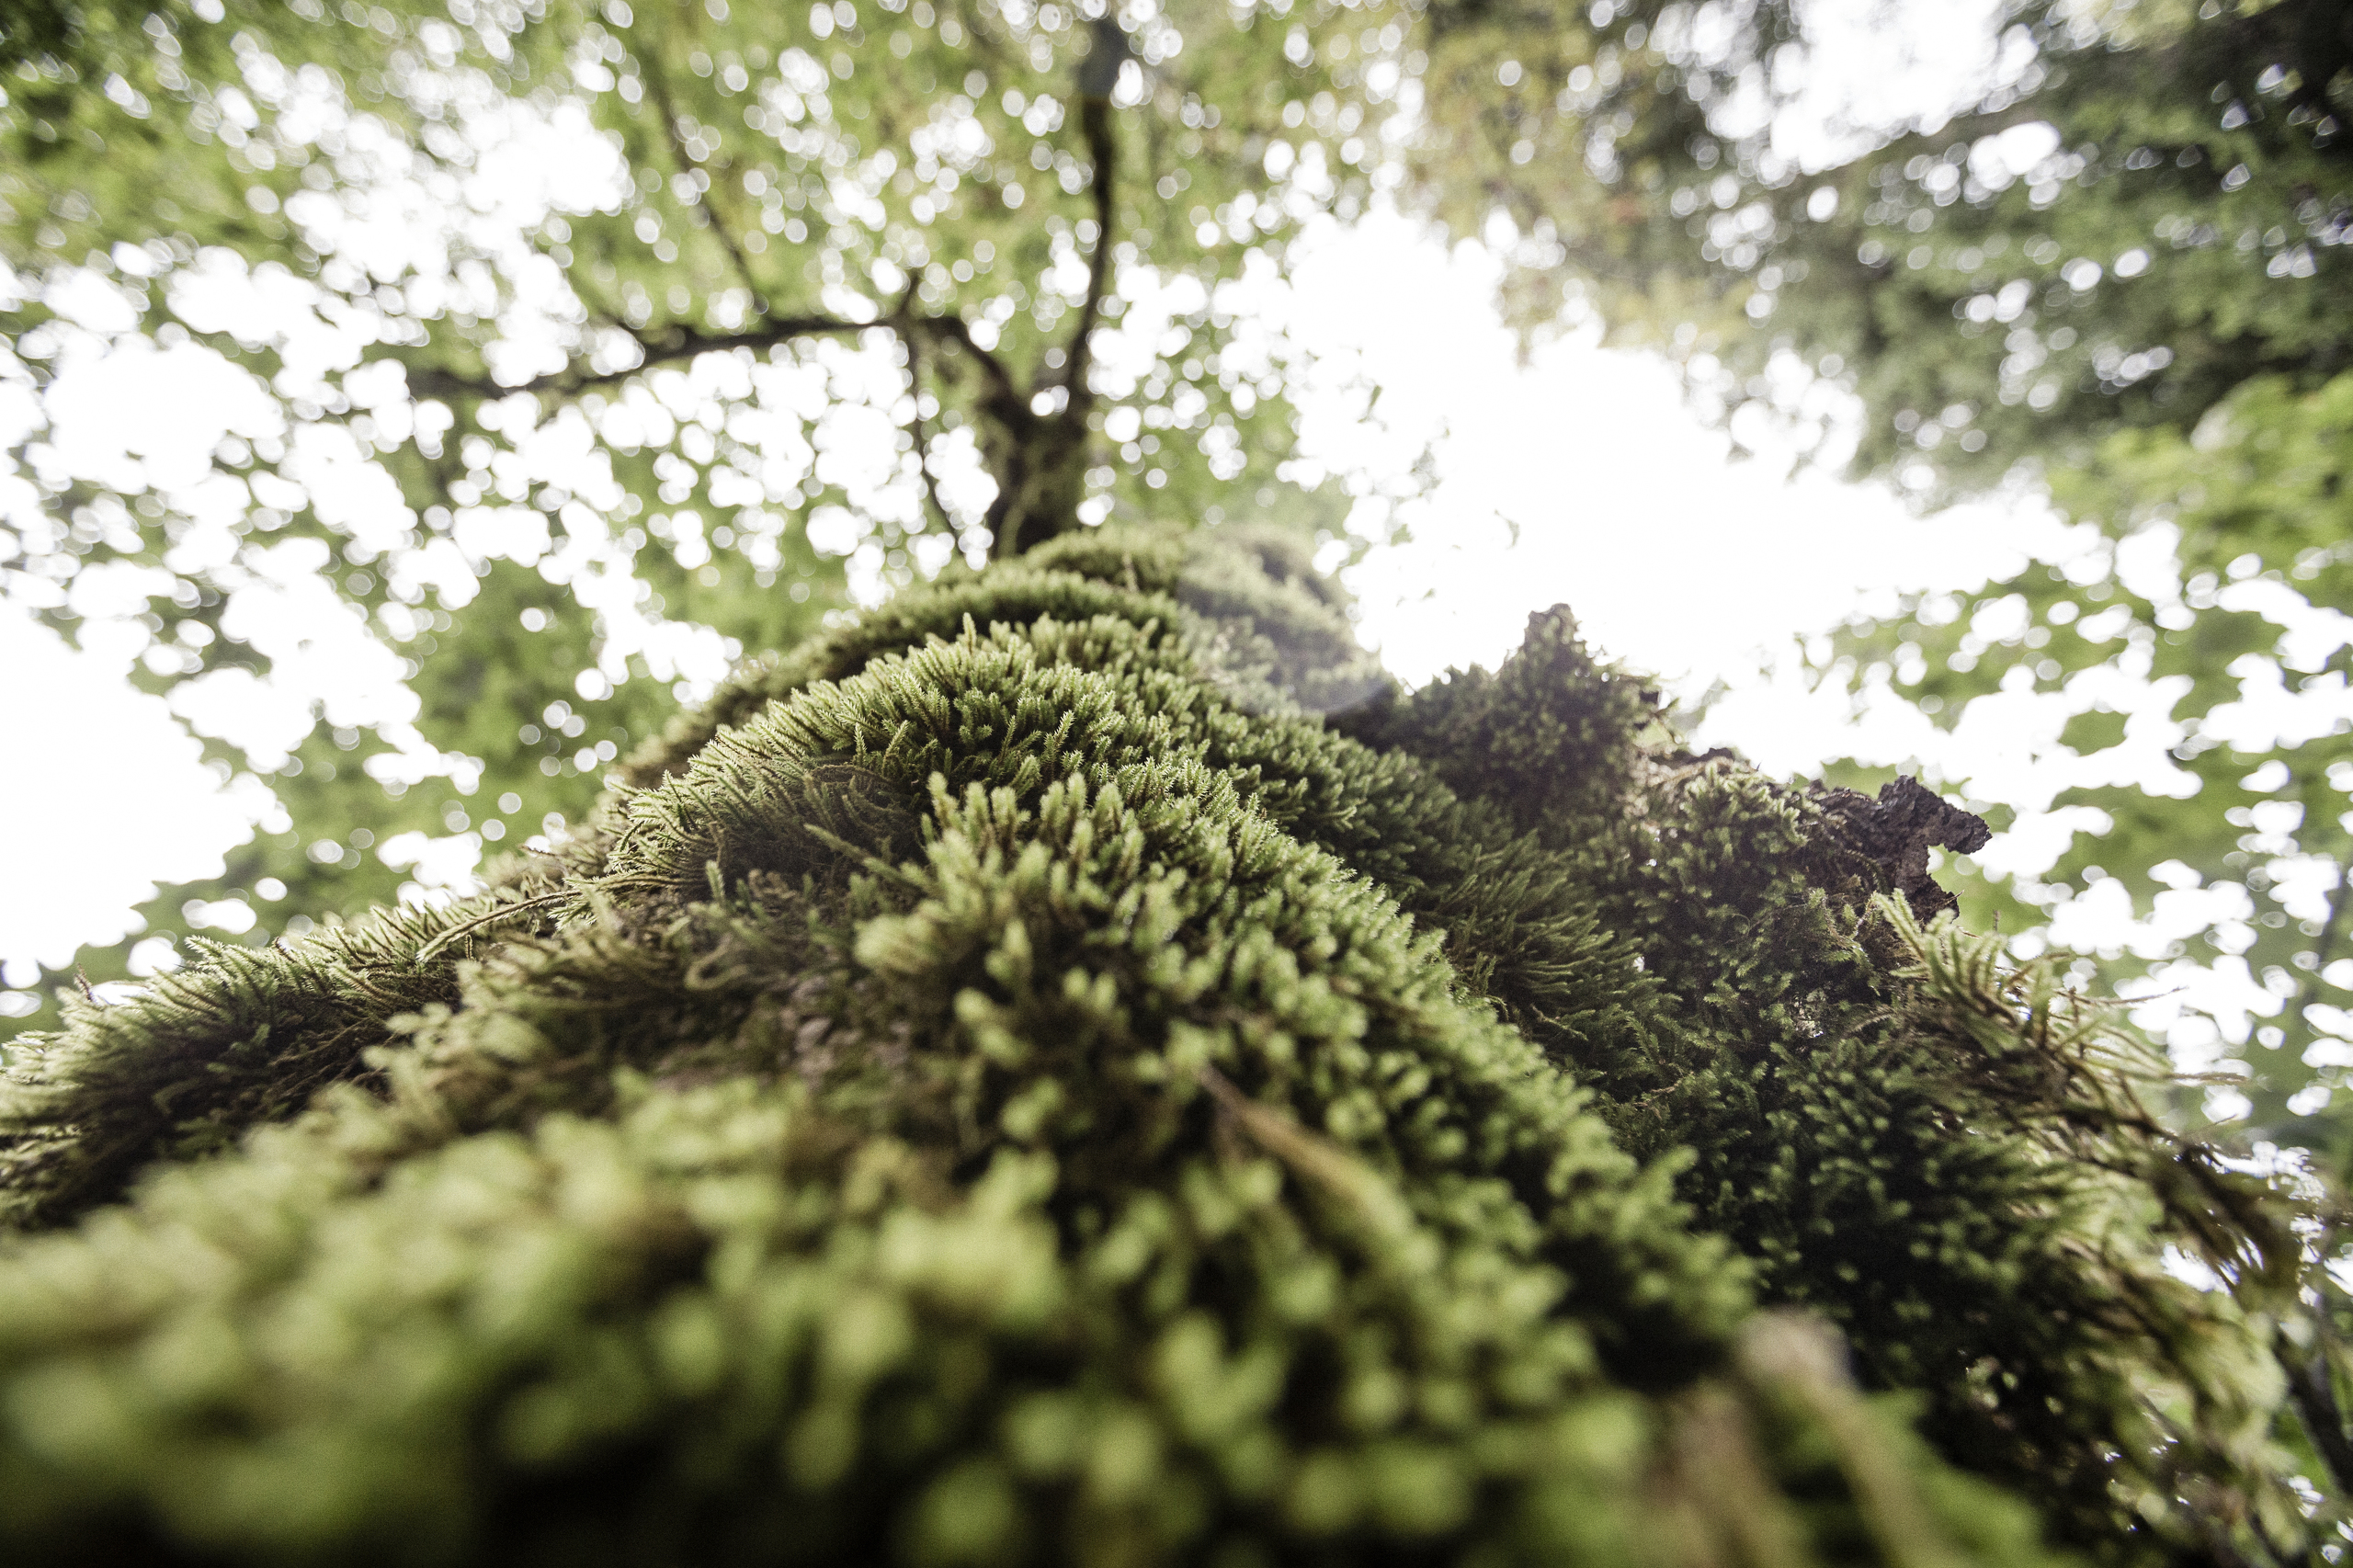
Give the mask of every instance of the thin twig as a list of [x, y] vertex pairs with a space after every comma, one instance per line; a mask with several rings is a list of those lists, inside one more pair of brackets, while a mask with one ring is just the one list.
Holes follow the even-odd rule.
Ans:
[[576, 897], [576, 889], [564, 888], [514, 902], [496, 904], [488, 911], [447, 928], [417, 949], [410, 962], [421, 966], [448, 946], [486, 926], [518, 915], [536, 913]]
[[[688, 150], [665, 76], [648, 60], [639, 62], [674, 158], [682, 175], [699, 172], [698, 162]], [[765, 300], [736, 235], [705, 191], [698, 191], [694, 203], [728, 254], [737, 274], [757, 306]], [[709, 189], [715, 190], [719, 182], [712, 177]], [[721, 173], [726, 172], [723, 161], [718, 167]]]
[[1204, 1062], [1196, 1067], [1195, 1076], [1220, 1110], [1294, 1173], [1350, 1204], [1380, 1232], [1393, 1238], [1410, 1233], [1415, 1222], [1411, 1209], [1376, 1171], [1331, 1141], [1306, 1129], [1281, 1109], [1253, 1100], [1213, 1065]]

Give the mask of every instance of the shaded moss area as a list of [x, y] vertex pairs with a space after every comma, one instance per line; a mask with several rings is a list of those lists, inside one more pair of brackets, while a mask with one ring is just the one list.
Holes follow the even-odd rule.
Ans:
[[[2012, 975], [1936, 911], [1926, 851], [1973, 822], [1911, 786], [1877, 800], [1787, 790], [1728, 757], [1683, 754], [1639, 682], [1592, 659], [1555, 611], [1505, 668], [1399, 695], [1357, 649], [1336, 596], [1279, 538], [1086, 533], [919, 591], [743, 675], [642, 755], [581, 835], [447, 911], [384, 913], [261, 957], [223, 951], [13, 1056], [0, 1107], [0, 1535], [16, 1551], [121, 1562], [1756, 1563], [2301, 1561], [2312, 1528], [2278, 1447], [2268, 1312], [2295, 1301], [2296, 1247], [2279, 1200], [2164, 1134], [2134, 1091], [2152, 1066], [2039, 971]], [[2224, 1272], [2237, 1290], [2195, 1290], [2162, 1266], [2167, 1245]]]

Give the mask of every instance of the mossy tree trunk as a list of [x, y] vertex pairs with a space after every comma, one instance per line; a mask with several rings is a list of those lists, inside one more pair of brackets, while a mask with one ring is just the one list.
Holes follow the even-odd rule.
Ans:
[[[2131, 1049], [2040, 971], [2012, 977], [1937, 910], [1926, 852], [1983, 830], [1922, 792], [1809, 794], [1678, 748], [1640, 681], [1591, 659], [1556, 611], [1505, 667], [1399, 694], [1357, 649], [1334, 594], [1283, 536], [1227, 528], [1195, 536], [1081, 531], [916, 591], [741, 676], [624, 767], [625, 783], [557, 857], [512, 860], [466, 903], [384, 912], [262, 954], [230, 947], [40, 1043], [0, 1099], [10, 1226], [0, 1285], [0, 1536], [28, 1559], [156, 1562], [1161, 1562], [2024, 1563], [2069, 1546], [2113, 1562], [2301, 1562], [2315, 1528], [2275, 1447], [2266, 1311], [2293, 1312], [2297, 1254], [2272, 1198], [2168, 1138], [2139, 1107]], [[2166, 1271], [2166, 1245], [2212, 1257], [2238, 1291], [2200, 1291]]]

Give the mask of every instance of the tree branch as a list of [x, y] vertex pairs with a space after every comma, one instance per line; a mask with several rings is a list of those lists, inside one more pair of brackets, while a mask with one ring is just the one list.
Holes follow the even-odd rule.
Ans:
[[610, 371], [590, 371], [582, 361], [511, 386], [462, 377], [438, 369], [408, 367], [408, 382], [413, 396], [499, 398], [517, 392], [554, 392], [563, 396], [627, 380], [657, 364], [688, 358], [703, 353], [772, 347], [800, 337], [853, 334], [892, 324], [887, 322], [858, 323], [832, 317], [809, 316], [777, 319], [747, 331], [710, 335], [683, 325], [667, 329], [657, 338], [631, 331], [642, 356], [638, 364]]
[[921, 405], [923, 380], [919, 335], [909, 327], [914, 319], [912, 310], [919, 286], [919, 278], [912, 276], [892, 322], [907, 352], [911, 410], [908, 426], [927, 507], [935, 522], [953, 540], [957, 529], [939, 494], [937, 481], [930, 469], [926, 424]]
[[2327, 1343], [2336, 1335], [2324, 1285], [2314, 1330], [2320, 1342], [2307, 1354], [2290, 1346], [2280, 1337], [2277, 1358], [2288, 1381], [2290, 1398], [2315, 1451], [2328, 1468], [2338, 1492], [2353, 1486], [2353, 1438], [2348, 1436], [2336, 1390]]
[[[1112, 124], [1108, 94], [1086, 97], [1082, 101], [1082, 127], [1093, 164], [1092, 190], [1096, 233], [1086, 289], [1076, 328], [1067, 350], [1063, 380], [1074, 405], [1086, 394], [1086, 375], [1091, 365], [1092, 336], [1098, 326], [1111, 271], [1117, 147]], [[1097, 40], [1097, 49], [1108, 47]]]
[[994, 393], [1027, 408], [1027, 398], [1002, 360], [977, 344], [968, 324], [959, 316], [900, 315], [869, 323], [825, 316], [781, 317], [744, 332], [708, 335], [689, 327], [673, 326], [654, 335], [625, 328], [640, 348], [642, 358], [631, 366], [608, 371], [592, 371], [580, 360], [561, 369], [510, 385], [460, 376], [432, 367], [406, 366], [412, 396], [499, 398], [516, 393], [550, 392], [568, 396], [592, 388], [621, 382], [656, 365], [742, 347], [766, 349], [802, 337], [852, 335], [878, 328], [894, 331], [905, 341], [919, 336], [954, 344], [979, 362]]

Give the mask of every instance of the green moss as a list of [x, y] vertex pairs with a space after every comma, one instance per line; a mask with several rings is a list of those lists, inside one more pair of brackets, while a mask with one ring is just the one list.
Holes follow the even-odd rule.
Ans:
[[2217, 1542], [2258, 1557], [2304, 1528], [2269, 1443], [2265, 1323], [2165, 1273], [2162, 1246], [2222, 1241], [2240, 1278], [2293, 1292], [2268, 1200], [2171, 1142], [2138, 1108], [2129, 1051], [2037, 975], [2004, 976], [1983, 943], [1916, 924], [1915, 834], [1890, 805], [1783, 790], [1729, 759], [1681, 756], [1637, 683], [1592, 661], [1556, 612], [1506, 668], [1400, 698], [1355, 651], [1332, 593], [1280, 542], [1103, 534], [923, 590], [742, 676], [654, 747], [563, 855], [449, 911], [378, 915], [257, 959], [225, 949], [15, 1059], [0, 1107], [12, 1240], [0, 1265], [0, 1537], [32, 1553], [131, 1562], [2013, 1563], [2043, 1560], [2046, 1538], [2115, 1562], [2193, 1561]]

